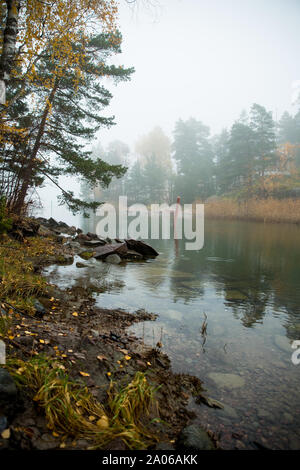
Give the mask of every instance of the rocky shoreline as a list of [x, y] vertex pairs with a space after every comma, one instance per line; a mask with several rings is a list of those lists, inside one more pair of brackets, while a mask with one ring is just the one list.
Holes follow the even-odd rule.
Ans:
[[[106, 404], [107, 392], [112, 382], [119, 388], [129, 383], [137, 372], [142, 372], [156, 389], [155, 397], [158, 404], [158, 411], [143, 419], [156, 438], [149, 448], [164, 450], [190, 449], [199, 450], [218, 448], [217, 438], [190, 422], [194, 416], [188, 409], [189, 400], [194, 399], [207, 404], [201, 381], [193, 376], [173, 373], [169, 359], [162, 351], [159, 342], [155, 348], [148, 346], [127, 331], [129, 326], [136, 322], [155, 319], [156, 315], [143, 311], [129, 313], [123, 310], [113, 310], [97, 308], [93, 297], [84, 289], [75, 286], [64, 290], [58, 286], [47, 283], [47, 294], [35, 297], [35, 315], [28, 315], [4, 302], [1, 307], [3, 315], [9, 313], [12, 321], [8, 335], [1, 338], [5, 341], [8, 356], [28, 361], [32, 357], [41, 355], [58, 360], [68, 372], [71, 379], [82, 382], [98, 402]], [[15, 224], [9, 236], [19, 240], [19, 244], [31, 244], [35, 238], [45, 240], [50, 249], [46, 257], [45, 250], [31, 259], [34, 273], [43, 273], [43, 267], [51, 264], [74, 263], [74, 255], [80, 255], [85, 259], [92, 257], [108, 262], [116, 263], [134, 261], [159, 255], [150, 246], [136, 240], [104, 240], [91, 233], [83, 234], [81, 230], [53, 219], [26, 219]], [[61, 434], [49, 429], [43, 411], [26, 391], [17, 389], [4, 366], [0, 371], [0, 449], [50, 450], [55, 449], [88, 449], [92, 447], [88, 439], [70, 437], [62, 438]], [[124, 440], [116, 438], [103, 448], [113, 450], [127, 450]]]

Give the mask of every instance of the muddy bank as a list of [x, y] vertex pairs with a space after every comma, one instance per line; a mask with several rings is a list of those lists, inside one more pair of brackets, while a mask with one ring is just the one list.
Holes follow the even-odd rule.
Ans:
[[[156, 442], [150, 446], [154, 449], [174, 449], [188, 447], [199, 430], [193, 430], [193, 437], [180, 432], [192, 421], [193, 415], [188, 409], [189, 400], [193, 398], [203, 402], [204, 391], [200, 380], [195, 377], [179, 374], [173, 374], [168, 357], [161, 352], [159, 342], [155, 348], [146, 345], [139, 339], [128, 333], [127, 329], [135, 322], [150, 320], [155, 321], [156, 315], [142, 310], [132, 313], [121, 310], [112, 310], [97, 308], [91, 294], [82, 288], [75, 287], [63, 290], [58, 286], [48, 284], [46, 292], [35, 298], [35, 312], [32, 316], [10, 305], [11, 324], [8, 335], [4, 337], [9, 357], [17, 357], [26, 361], [41, 354], [60, 361], [72, 380], [81, 381], [97, 401], [106, 405], [108, 388], [112, 381], [119, 390], [130, 382], [138, 371], [144, 373], [147, 379], [156, 389], [155, 397], [158, 403], [158, 410], [143, 418], [144, 423], [156, 437]], [[0, 438], [0, 449], [90, 449], [90, 440], [73, 437], [62, 440], [60, 434], [48, 429], [43, 409], [39, 407], [25, 389], [15, 397], [16, 402], [15, 411], [2, 425], [5, 434]], [[44, 266], [55, 263], [68, 263], [73, 261], [73, 256], [78, 253], [78, 245], [72, 246], [72, 239], [58, 234], [53, 235], [49, 233], [35, 234], [26, 243], [34, 243], [34, 237], [46, 240], [47, 250], [43, 250], [31, 258], [34, 273], [42, 273]], [[106, 449], [125, 450], [126, 446], [122, 439], [115, 439], [107, 445]], [[209, 436], [205, 433], [203, 446], [218, 447], [215, 436]], [[3, 311], [10, 307], [7, 303], [3, 303]], [[197, 440], [201, 449], [201, 438]]]

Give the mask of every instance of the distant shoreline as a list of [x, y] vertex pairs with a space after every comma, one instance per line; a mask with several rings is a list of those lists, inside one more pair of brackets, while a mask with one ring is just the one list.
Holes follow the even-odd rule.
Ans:
[[205, 203], [205, 217], [211, 219], [235, 220], [256, 221], [254, 222], [287, 223], [300, 224], [300, 199], [295, 199], [289, 198], [280, 200], [271, 198], [265, 199], [250, 199], [244, 202], [239, 202], [230, 198], [221, 198]]

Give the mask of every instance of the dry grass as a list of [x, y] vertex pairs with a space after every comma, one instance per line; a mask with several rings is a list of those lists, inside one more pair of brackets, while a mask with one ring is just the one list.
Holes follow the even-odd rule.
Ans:
[[108, 401], [106, 408], [93, 397], [86, 386], [69, 378], [64, 366], [55, 359], [48, 358], [41, 356], [36, 356], [27, 361], [9, 358], [6, 367], [19, 385], [32, 393], [33, 398], [44, 412], [47, 420], [47, 426], [56, 436], [61, 438], [63, 447], [65, 439], [69, 437], [75, 439], [82, 438], [91, 442], [91, 448], [103, 448], [116, 438], [122, 439], [129, 449], [145, 449], [158, 440], [141, 422], [141, 418], [147, 416], [154, 403], [154, 389], [148, 382], [144, 373], [137, 372], [131, 383], [119, 391], [115, 391], [115, 385], [111, 383], [108, 393]]
[[22, 311], [33, 314], [35, 311], [33, 304], [34, 298], [45, 293], [47, 289], [47, 281], [38, 275], [35, 275], [32, 260], [36, 257], [42, 255], [45, 257], [49, 254], [52, 254], [53, 248], [49, 239], [35, 237], [24, 243], [13, 240], [8, 237], [3, 237], [0, 243], [0, 302], [7, 302]]
[[268, 222], [285, 223], [300, 223], [300, 199], [284, 199], [280, 200], [271, 198], [265, 199], [251, 199], [245, 202], [239, 202], [233, 199], [225, 198], [220, 200], [211, 201], [205, 204], [205, 216], [208, 218], [231, 219], [236, 219]]

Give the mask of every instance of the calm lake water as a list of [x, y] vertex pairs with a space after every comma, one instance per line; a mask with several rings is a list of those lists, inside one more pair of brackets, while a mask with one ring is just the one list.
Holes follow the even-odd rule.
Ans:
[[[54, 266], [47, 269], [52, 281], [67, 286], [74, 284], [103, 288], [104, 292], [97, 294], [97, 304], [102, 307], [121, 308], [132, 311], [142, 308], [159, 315], [157, 321], [136, 325], [130, 329], [152, 346], [162, 340], [164, 350], [171, 358], [173, 371], [189, 373], [198, 376], [203, 382], [209, 396], [223, 402], [224, 410], [211, 409], [203, 405], [190, 404], [197, 414], [197, 421], [220, 435], [221, 444], [225, 448], [255, 448], [254, 442], [273, 449], [300, 449], [300, 366], [292, 363], [292, 341], [300, 339], [300, 228], [292, 225], [239, 222], [205, 221], [205, 247], [197, 252], [184, 250], [184, 240], [174, 244], [174, 240], [150, 241], [160, 254], [156, 259], [138, 263], [130, 262], [119, 265], [110, 265], [94, 260], [87, 261], [88, 268], [76, 268], [77, 257], [71, 266]], [[204, 337], [200, 331], [205, 317], [207, 322], [207, 333]], [[86, 226], [85, 230], [94, 229]]]

